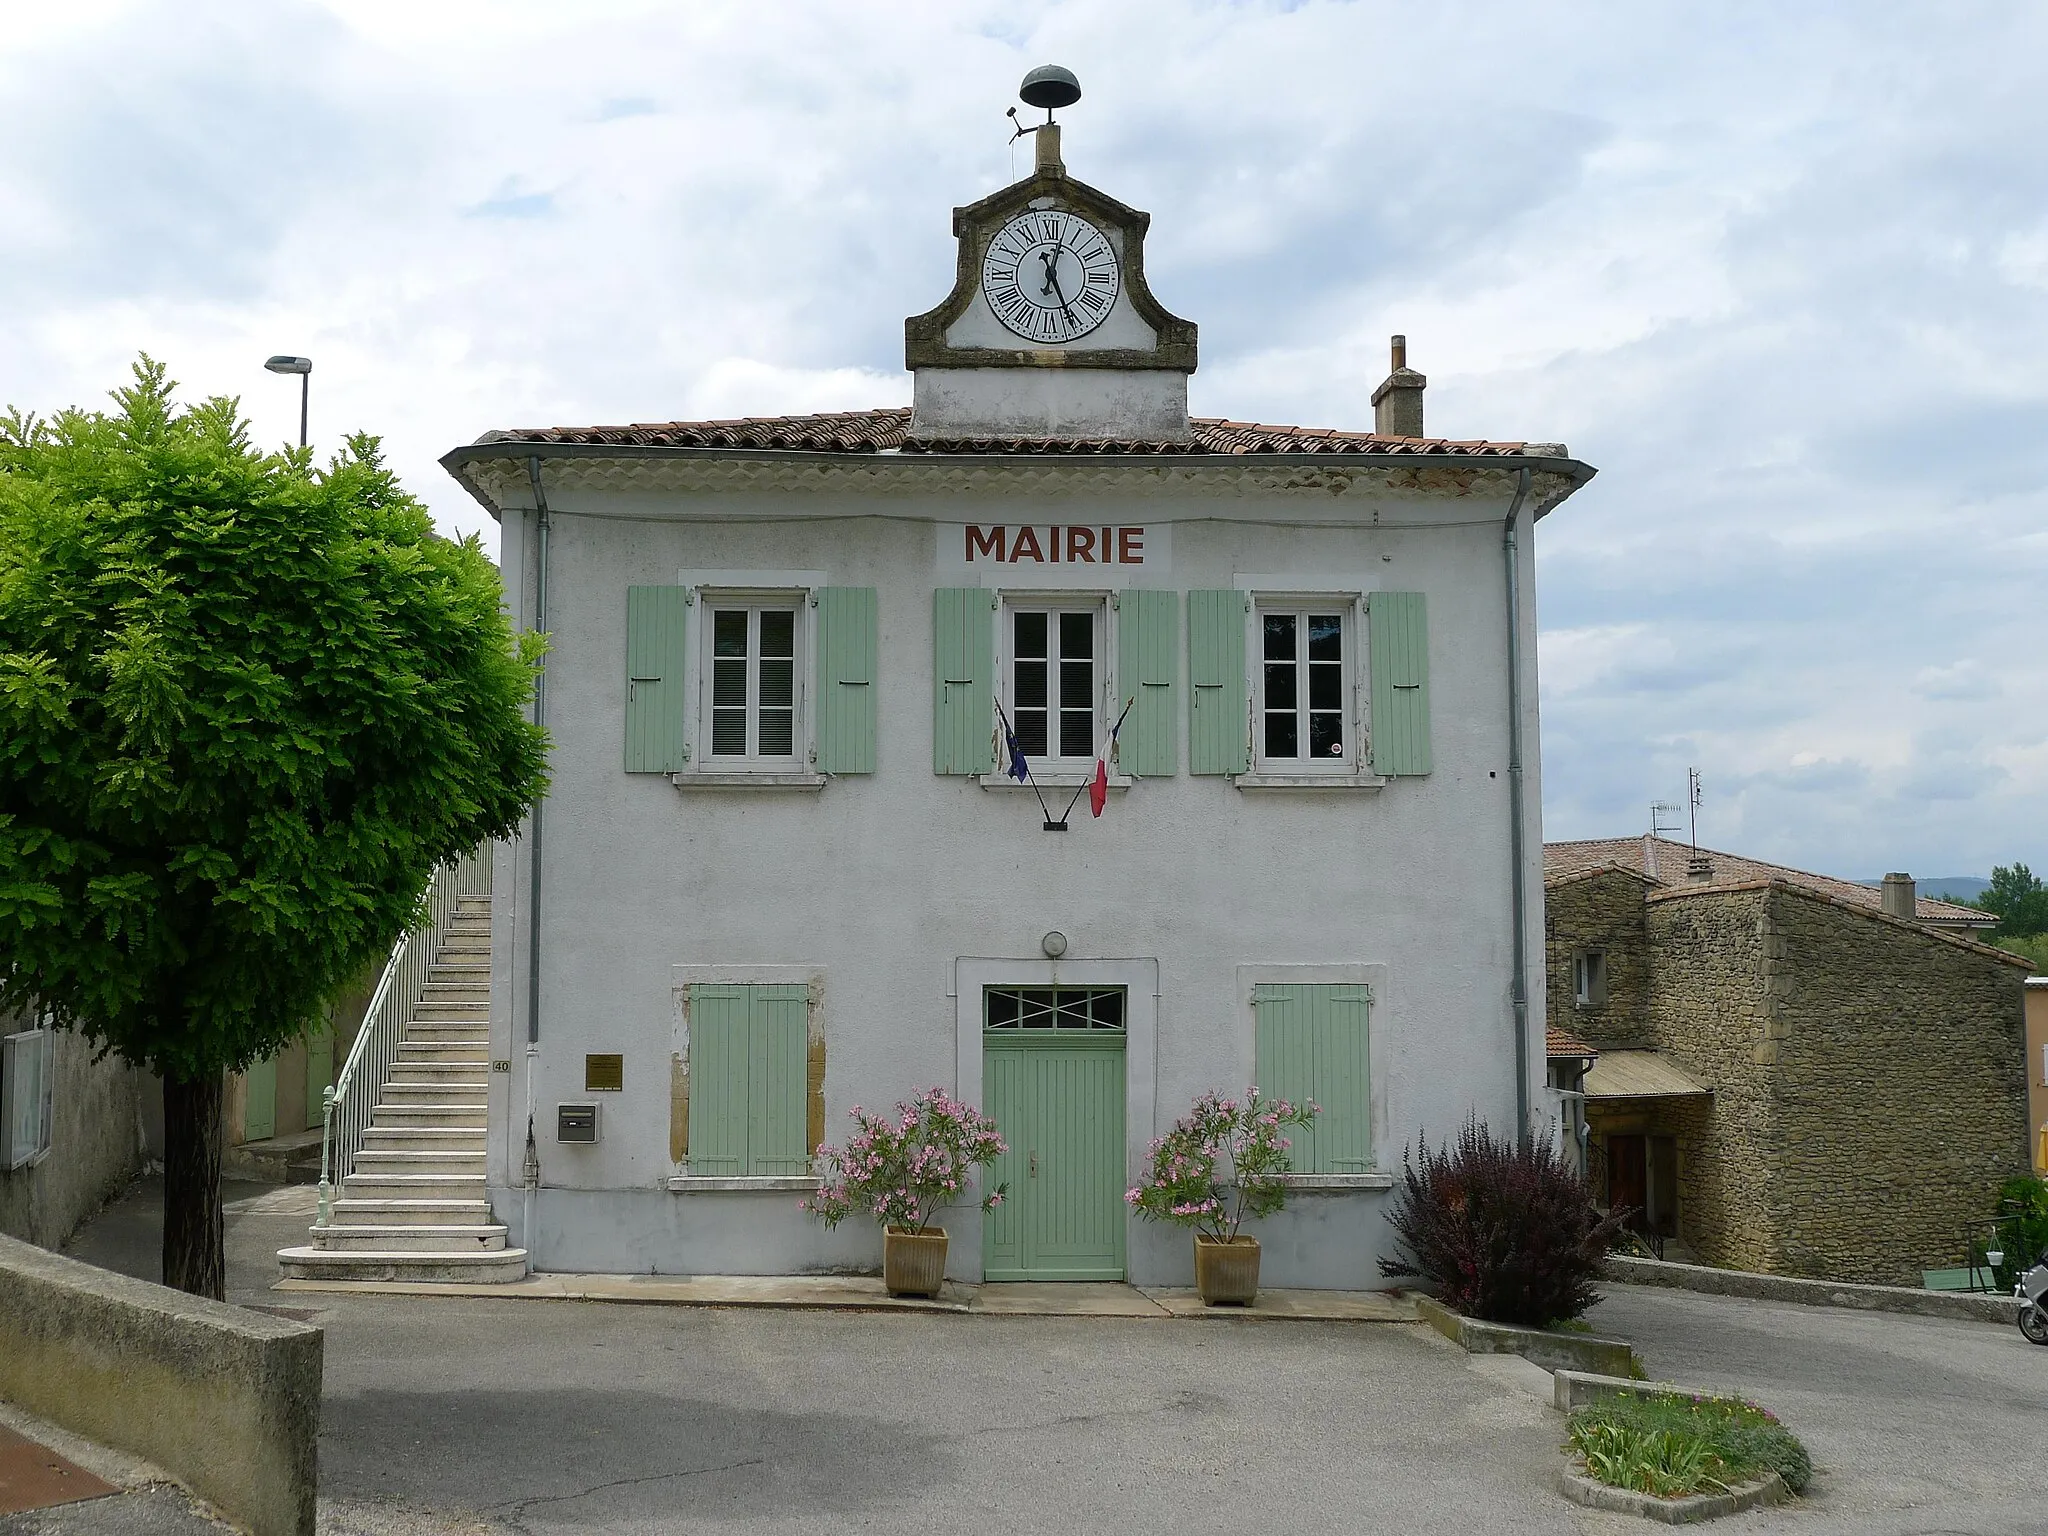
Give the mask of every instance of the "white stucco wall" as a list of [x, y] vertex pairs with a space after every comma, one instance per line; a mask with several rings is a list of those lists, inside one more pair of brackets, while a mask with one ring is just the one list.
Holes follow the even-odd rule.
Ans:
[[[494, 1053], [491, 1177], [493, 1203], [542, 1270], [763, 1274], [878, 1265], [879, 1234], [856, 1222], [830, 1234], [799, 1213], [795, 1193], [670, 1193], [668, 1153], [675, 966], [792, 965], [822, 971], [828, 1140], [842, 1141], [850, 1105], [884, 1106], [930, 1083], [979, 1103], [979, 1069], [960, 1043], [959, 962], [985, 980], [1013, 961], [1016, 982], [1043, 979], [1042, 934], [1065, 933], [1069, 962], [1140, 961], [1157, 977], [1155, 1039], [1129, 1054], [1129, 1167], [1199, 1092], [1251, 1080], [1254, 1045], [1240, 968], [1279, 965], [1372, 968], [1373, 1143], [1380, 1168], [1395, 1172], [1420, 1131], [1441, 1140], [1473, 1113], [1503, 1130], [1514, 1122], [1504, 596], [1500, 547], [1507, 492], [1351, 495], [1279, 491], [1228, 498], [1132, 495], [1082, 478], [1074, 495], [987, 500], [964, 490], [890, 500], [829, 490], [696, 495], [551, 487], [547, 718], [555, 743], [545, 815], [539, 1045], [527, 1077], [529, 851], [522, 841], [497, 862], [492, 1022]], [[1428, 597], [1435, 772], [1366, 793], [1263, 793], [1187, 773], [1184, 612], [1178, 776], [1141, 781], [1062, 835], [1044, 832], [1031, 797], [931, 772], [932, 588], [962, 581], [938, 568], [934, 523], [1171, 524], [1171, 563], [1142, 581], [1178, 591], [1231, 586], [1241, 573], [1316, 573], [1320, 587], [1424, 591]], [[879, 770], [808, 792], [681, 792], [664, 776], [622, 772], [626, 588], [675, 582], [681, 570], [803, 570], [880, 592]], [[1389, 1249], [1382, 1190], [1307, 1195], [1263, 1226], [1267, 1285], [1381, 1285], [1373, 1259]], [[1536, 768], [1534, 564], [1525, 512], [1522, 564], [1532, 1104], [1542, 1079], [1540, 784]], [[554, 1143], [554, 1105], [580, 1101], [585, 1052], [622, 1053], [626, 1087], [604, 1098], [603, 1140], [589, 1149]], [[1130, 1277], [1141, 1284], [1189, 1282], [1187, 1234], [1132, 1223]], [[520, 622], [533, 615], [532, 517], [507, 512], [501, 552]], [[979, 1215], [951, 1212], [953, 1277], [980, 1277]], [[531, 1091], [543, 1185], [526, 1205], [518, 1189]]]

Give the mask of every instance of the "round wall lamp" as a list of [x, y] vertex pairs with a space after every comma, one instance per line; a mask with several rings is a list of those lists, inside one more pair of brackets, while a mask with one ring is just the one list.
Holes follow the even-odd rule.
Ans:
[[1050, 958], [1057, 959], [1064, 955], [1067, 949], [1067, 939], [1060, 931], [1048, 931], [1041, 940], [1041, 947], [1044, 954]]

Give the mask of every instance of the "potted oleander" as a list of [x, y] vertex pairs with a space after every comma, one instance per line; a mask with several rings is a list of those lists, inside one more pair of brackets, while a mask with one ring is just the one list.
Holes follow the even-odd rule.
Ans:
[[[934, 1086], [897, 1105], [893, 1116], [871, 1114], [857, 1105], [850, 1112], [857, 1128], [844, 1149], [819, 1148], [820, 1187], [802, 1205], [830, 1228], [853, 1214], [870, 1216], [884, 1225], [884, 1283], [890, 1295], [936, 1297], [944, 1276], [949, 1236], [932, 1221], [942, 1206], [960, 1204], [978, 1173], [1007, 1151], [993, 1121]], [[984, 1212], [1001, 1204], [1007, 1187], [999, 1185], [979, 1202]]]
[[1261, 1250], [1257, 1239], [1241, 1231], [1244, 1221], [1274, 1214], [1285, 1207], [1288, 1190], [1284, 1177], [1291, 1168], [1286, 1127], [1308, 1125], [1319, 1112], [1319, 1105], [1267, 1098], [1254, 1086], [1241, 1098], [1225, 1098], [1213, 1090], [1199, 1098], [1189, 1112], [1149, 1148], [1150, 1164], [1142, 1182], [1128, 1191], [1125, 1200], [1144, 1218], [1189, 1227], [1193, 1232], [1196, 1287], [1205, 1305], [1248, 1305], [1257, 1298]]

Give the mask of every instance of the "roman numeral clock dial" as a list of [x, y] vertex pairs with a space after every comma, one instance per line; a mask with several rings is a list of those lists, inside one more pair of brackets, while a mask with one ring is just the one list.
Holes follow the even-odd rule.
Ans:
[[984, 258], [982, 276], [984, 296], [1001, 323], [1018, 336], [1039, 344], [1071, 341], [1090, 332], [1107, 317], [1118, 293], [1119, 275], [1116, 254], [1102, 233], [1086, 220], [1060, 210], [1032, 211], [1009, 221], [991, 240]]

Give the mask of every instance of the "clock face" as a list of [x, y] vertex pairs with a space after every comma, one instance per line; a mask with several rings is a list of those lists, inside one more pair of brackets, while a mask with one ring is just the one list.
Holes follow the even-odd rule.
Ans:
[[1095, 329], [1110, 312], [1119, 289], [1117, 256], [1101, 232], [1088, 222], [1062, 210], [1031, 211], [1008, 222], [991, 240], [983, 260], [982, 289], [992, 310], [1007, 330], [1040, 344], [1071, 341]]

